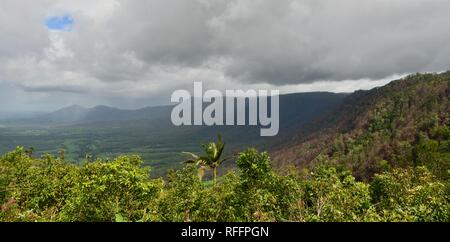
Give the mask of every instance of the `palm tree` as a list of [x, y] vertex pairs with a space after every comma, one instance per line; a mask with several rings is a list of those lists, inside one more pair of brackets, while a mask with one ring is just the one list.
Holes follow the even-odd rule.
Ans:
[[217, 170], [218, 166], [231, 157], [228, 157], [224, 159], [221, 159], [225, 145], [222, 140], [221, 135], [218, 135], [218, 139], [217, 143], [213, 142], [206, 144], [202, 145], [205, 151], [205, 155], [201, 156], [188, 152], [182, 152], [192, 156], [192, 159], [186, 160], [185, 163], [190, 164], [196, 164], [199, 168], [199, 173], [200, 179], [203, 175], [204, 169], [208, 168], [213, 170], [213, 174], [214, 184], [216, 184]]

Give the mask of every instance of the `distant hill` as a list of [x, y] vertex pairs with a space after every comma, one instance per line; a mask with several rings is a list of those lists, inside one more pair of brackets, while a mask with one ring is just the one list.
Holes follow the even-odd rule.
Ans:
[[169, 106], [148, 107], [135, 110], [126, 110], [105, 106], [96, 106], [92, 108], [87, 108], [77, 105], [72, 106], [66, 107], [53, 112], [34, 116], [34, 117], [23, 119], [8, 120], [10, 124], [26, 124], [31, 125], [35, 124], [48, 125], [66, 125], [83, 124], [101, 122], [137, 120], [142, 120], [156, 118], [162, 116], [166, 116], [170, 113], [171, 107]]
[[427, 165], [438, 175], [446, 177], [450, 168], [450, 72], [439, 74], [418, 74], [394, 81], [385, 86], [367, 91], [358, 91], [346, 97], [340, 106], [333, 112], [314, 125], [320, 127], [316, 132], [308, 133], [303, 129], [297, 130], [291, 135], [272, 148], [272, 155], [277, 165], [282, 166], [293, 164], [300, 168], [324, 161], [340, 164], [351, 169], [359, 179], [368, 179], [373, 174], [393, 167], [400, 166]]
[[[66, 107], [53, 112], [37, 115], [33, 117], [18, 119], [11, 119], [0, 122], [12, 125], [49, 125], [68, 126], [99, 123], [105, 124], [126, 121], [145, 121], [157, 120], [171, 124], [170, 116], [173, 106], [163, 106], [149, 107], [133, 110], [127, 110], [106, 106], [96, 106], [92, 108], [87, 108], [77, 105]], [[317, 120], [323, 117], [337, 107], [348, 94], [343, 93], [316, 92], [312, 93], [303, 93], [280, 95], [280, 129], [289, 133], [291, 128], [303, 126], [313, 120]], [[248, 127], [252, 129], [256, 130], [260, 127]], [[216, 127], [219, 129], [227, 129], [227, 127]], [[205, 108], [207, 104], [202, 105]]]

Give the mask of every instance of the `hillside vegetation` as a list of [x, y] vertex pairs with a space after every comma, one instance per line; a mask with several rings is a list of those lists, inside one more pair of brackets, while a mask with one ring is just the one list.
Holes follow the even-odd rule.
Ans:
[[[229, 171], [214, 182], [202, 180], [198, 166], [187, 164], [183, 169], [169, 171], [166, 179], [151, 179], [150, 168], [142, 166], [143, 162], [138, 156], [120, 156], [112, 160], [88, 158], [80, 165], [67, 162], [63, 152], [57, 157], [47, 155], [37, 158], [32, 150], [20, 147], [0, 157], [0, 221], [435, 221], [450, 222], [450, 124], [449, 115], [450, 73], [414, 75], [374, 90], [357, 92], [347, 97], [344, 103], [332, 114], [316, 124], [323, 129], [305, 138], [297, 137], [290, 139], [286, 147], [272, 154], [275, 160], [271, 161], [268, 153], [250, 149], [239, 153], [234, 159], [237, 169]], [[222, 146], [211, 143], [204, 148], [214, 154], [214, 149]], [[193, 154], [197, 162], [207, 159]], [[219, 161], [220, 155], [212, 161]]]
[[273, 153], [274, 158], [279, 166], [294, 164], [298, 167], [311, 167], [318, 163], [329, 163], [343, 166], [351, 171], [358, 179], [370, 180], [373, 175], [397, 167], [404, 167], [425, 166], [436, 175], [443, 179], [448, 179], [450, 166], [450, 72], [439, 74], [417, 74], [392, 82], [386, 86], [367, 91], [359, 91], [347, 97], [343, 105], [321, 123], [325, 128], [314, 134], [306, 137], [297, 137], [284, 144], [284, 147]]

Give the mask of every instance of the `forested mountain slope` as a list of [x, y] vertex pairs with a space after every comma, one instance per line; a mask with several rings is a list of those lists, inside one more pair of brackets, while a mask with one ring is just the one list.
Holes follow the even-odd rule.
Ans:
[[328, 162], [343, 165], [351, 169], [356, 177], [360, 179], [370, 178], [373, 174], [393, 167], [400, 167], [426, 165], [437, 175], [441, 177], [446, 177], [450, 168], [450, 106], [449, 102], [450, 92], [450, 72], [438, 74], [418, 74], [394, 81], [385, 86], [367, 91], [359, 91], [347, 97], [337, 110], [318, 124], [325, 127], [312, 135], [303, 137], [301, 132], [279, 147], [272, 155], [277, 165], [294, 164], [299, 167], [307, 167], [319, 162]]

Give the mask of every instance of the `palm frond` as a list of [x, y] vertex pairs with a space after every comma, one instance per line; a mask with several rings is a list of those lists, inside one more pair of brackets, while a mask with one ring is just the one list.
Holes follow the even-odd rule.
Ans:
[[190, 152], [181, 152], [184, 154], [190, 155], [195, 159], [199, 159], [199, 156]]
[[221, 164], [228, 160], [229, 160], [235, 157], [236, 156], [232, 155], [230, 156], [229, 156], [219, 161], [219, 164]]
[[192, 164], [197, 163], [197, 161], [192, 159], [188, 159], [190, 160], [185, 160], [184, 163], [187, 164]]

